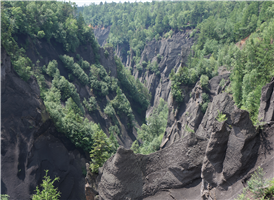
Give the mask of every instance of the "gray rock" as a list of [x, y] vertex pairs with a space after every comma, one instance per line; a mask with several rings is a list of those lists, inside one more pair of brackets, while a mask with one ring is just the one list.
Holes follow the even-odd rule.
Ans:
[[101, 199], [110, 199], [114, 200], [117, 199], [121, 200], [126, 199], [141, 199], [153, 195], [159, 191], [170, 188], [178, 188], [186, 186], [196, 179], [200, 179], [201, 168], [207, 141], [197, 140], [194, 135], [189, 135], [183, 139], [178, 140], [178, 142], [174, 143], [169, 147], [149, 155], [134, 154], [131, 150], [127, 150], [120, 147], [115, 155], [108, 160], [104, 165], [101, 171], [100, 177], [98, 181], [99, 185], [98, 189]]
[[274, 121], [274, 84], [274, 78], [272, 78], [271, 82], [265, 85], [262, 89], [262, 93], [260, 101], [260, 106], [258, 118], [259, 121], [267, 122]]
[[106, 28], [102, 27], [99, 27], [92, 30], [94, 30], [94, 34], [97, 39], [98, 42], [100, 46], [104, 46], [106, 42], [106, 40], [110, 32], [110, 30], [111, 26], [110, 26]]

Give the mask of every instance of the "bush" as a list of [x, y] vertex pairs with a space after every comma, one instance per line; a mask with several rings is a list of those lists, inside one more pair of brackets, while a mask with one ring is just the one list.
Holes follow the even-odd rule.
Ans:
[[81, 66], [83, 70], [84, 69], [89, 69], [90, 67], [90, 63], [87, 61], [83, 61]]
[[104, 109], [104, 113], [110, 117], [113, 117], [115, 115], [115, 111], [112, 105], [110, 104], [112, 103], [108, 103]]
[[115, 126], [113, 126], [109, 127], [109, 131], [111, 134], [115, 134], [119, 135], [120, 134], [120, 130], [116, 124]]
[[53, 185], [55, 181], [59, 181], [60, 179], [59, 177], [55, 177], [52, 181], [50, 178], [47, 174], [48, 174], [48, 170], [45, 170], [46, 174], [44, 177], [43, 182], [41, 185], [41, 186], [43, 189], [44, 190], [40, 191], [37, 185], [36, 190], [36, 194], [32, 196], [32, 200], [58, 200], [60, 197], [60, 192], [57, 192], [57, 190]]
[[95, 97], [90, 97], [88, 102], [84, 97], [84, 99], [83, 103], [86, 109], [90, 112], [91, 112], [97, 109], [97, 103]]
[[37, 36], [39, 39], [42, 39], [45, 35], [44, 31], [42, 30], [43, 31], [38, 31]]
[[12, 63], [14, 66], [15, 71], [16, 71], [21, 78], [26, 81], [29, 80], [29, 79], [31, 75], [31, 68], [32, 64], [31, 60], [27, 57], [19, 56], [18, 60], [17, 60]]
[[10, 196], [6, 194], [1, 194], [1, 200], [8, 200], [8, 199]]
[[208, 89], [208, 83], [209, 79], [207, 75], [201, 75], [200, 80], [201, 87], [204, 89]]
[[235, 200], [243, 200], [250, 199], [246, 197], [246, 195], [249, 191], [254, 197], [254, 199], [262, 199], [260, 200], [268, 199], [272, 197], [274, 197], [274, 178], [271, 180], [264, 179], [264, 173], [262, 168], [261, 167], [257, 167], [259, 168], [252, 174], [250, 179], [247, 183], [248, 187], [243, 189], [243, 193], [239, 195], [237, 199]]
[[143, 69], [142, 65], [138, 64], [137, 63], [136, 68], [138, 71], [142, 71]]
[[195, 133], [195, 131], [188, 126], [186, 124], [185, 129], [188, 133]]
[[53, 60], [49, 62], [47, 68], [46, 67], [46, 72], [49, 76], [53, 77], [56, 72], [58, 68], [58, 64], [56, 60]]
[[221, 114], [223, 113], [218, 110], [218, 115], [216, 119], [217, 121], [222, 122], [226, 121], [227, 119], [226, 114]]
[[90, 152], [90, 156], [92, 163], [91, 161], [90, 167], [91, 171], [95, 173], [98, 173], [98, 169], [103, 165], [110, 156], [111, 155], [112, 145], [111, 143], [105, 134], [102, 130], [98, 131], [93, 134], [94, 145], [93, 143], [92, 149]]
[[109, 57], [109, 53], [106, 49], [104, 53], [104, 54], [107, 59]]

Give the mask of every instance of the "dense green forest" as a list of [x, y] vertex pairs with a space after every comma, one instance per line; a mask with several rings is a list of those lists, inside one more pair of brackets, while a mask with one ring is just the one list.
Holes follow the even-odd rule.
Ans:
[[[172, 94], [176, 102], [181, 103], [184, 98], [184, 94], [181, 88], [185, 85], [193, 86], [199, 79], [202, 86], [206, 87], [208, 80], [216, 75], [219, 67], [224, 66], [231, 71], [231, 87], [226, 91], [232, 93], [235, 101], [238, 107], [248, 110], [254, 123], [256, 122], [259, 105], [260, 92], [263, 85], [270, 81], [273, 74], [273, 29], [274, 3], [269, 1], [259, 2], [176, 2], [153, 1], [152, 3], [117, 3], [105, 4], [101, 3], [98, 5], [92, 4], [82, 9], [85, 21], [93, 26], [111, 26], [111, 30], [107, 41], [115, 46], [121, 43], [129, 43], [130, 47], [133, 51], [135, 56], [134, 58], [137, 70], [142, 63], [139, 63], [142, 50], [147, 42], [154, 39], [159, 40], [170, 37], [177, 32], [191, 29], [190, 37], [194, 37], [195, 43], [192, 47], [192, 53], [189, 57], [187, 67], [180, 67], [176, 72], [172, 71], [170, 75], [172, 82]], [[242, 49], [235, 45], [239, 41], [248, 37]]]

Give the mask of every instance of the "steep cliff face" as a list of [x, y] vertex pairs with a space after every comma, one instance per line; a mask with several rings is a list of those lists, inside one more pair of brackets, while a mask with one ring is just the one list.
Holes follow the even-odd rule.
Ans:
[[[98, 190], [101, 199], [144, 199], [148, 200], [159, 199], [191, 199], [234, 199], [241, 191], [250, 176], [258, 166], [262, 166], [266, 172], [266, 177], [273, 177], [274, 173], [272, 168], [274, 160], [273, 141], [274, 143], [274, 122], [270, 122], [261, 129], [256, 130], [251, 121], [248, 112], [237, 108], [234, 104], [232, 97], [228, 94], [223, 92], [214, 96], [195, 133], [191, 132], [187, 133], [181, 132], [177, 139], [167, 147], [159, 151], [149, 155], [134, 154], [131, 150], [126, 150], [122, 148], [118, 149], [117, 153], [106, 162], [101, 170], [98, 180], [99, 184]], [[263, 88], [261, 106], [268, 102], [268, 98], [263, 98], [265, 91], [271, 91], [271, 83]], [[218, 84], [213, 84], [214, 80], [211, 83], [211, 88], [218, 92]], [[225, 114], [226, 119], [222, 121], [218, 118], [219, 113]], [[271, 109], [266, 109], [263, 114], [268, 112]], [[272, 96], [273, 91], [267, 96]], [[195, 90], [199, 90], [198, 85]], [[193, 98], [190, 105], [194, 100]]]
[[[165, 134], [162, 141], [161, 148], [165, 148], [165, 147], [169, 146], [178, 139], [185, 136], [192, 131], [196, 132], [200, 124], [203, 120], [207, 123], [207, 120], [202, 119], [204, 118], [204, 114], [202, 110], [202, 106], [205, 101], [208, 101], [210, 107], [210, 102], [212, 102], [214, 96], [219, 94], [224, 91], [225, 87], [229, 85], [230, 81], [229, 82], [229, 78], [230, 72], [222, 73], [217, 76], [212, 78], [209, 82], [208, 90], [201, 87], [198, 81], [191, 91], [191, 87], [184, 87], [184, 101], [179, 105], [176, 104], [176, 102], [172, 102], [169, 106], [169, 113], [168, 122]], [[221, 79], [225, 79], [225, 85], [220, 85]], [[209, 96], [207, 100], [203, 99], [203, 93]]]
[[[170, 106], [172, 99], [170, 94], [171, 86], [171, 82], [169, 79], [169, 74], [173, 68], [176, 72], [179, 66], [186, 66], [188, 56], [191, 50], [191, 46], [194, 44], [194, 39], [190, 37], [191, 30], [186, 30], [183, 32], [179, 32], [175, 34], [171, 37], [166, 39], [162, 39], [158, 41], [154, 40], [151, 41], [146, 44], [142, 53], [139, 63], [134, 62], [134, 58], [135, 54], [130, 48], [129, 43], [118, 44], [115, 50], [116, 55], [120, 58], [123, 64], [128, 68], [132, 69], [132, 74], [142, 82], [149, 90], [152, 96], [150, 109], [147, 112], [147, 116], [151, 113], [154, 107], [158, 105], [160, 98], [163, 98]], [[137, 64], [139, 64], [141, 67], [143, 62], [157, 63], [159, 73], [157, 74], [149, 70], [146, 70], [146, 66], [141, 70], [136, 68]], [[104, 37], [103, 32], [98, 28], [94, 30], [96, 36], [98, 40]]]
[[[165, 39], [158, 41], [154, 40], [146, 44], [146, 45], [141, 55], [140, 64], [141, 66], [143, 62], [157, 63], [160, 74], [154, 73], [150, 71], [143, 68], [143, 70], [137, 70], [136, 65], [133, 66], [133, 72], [134, 76], [144, 83], [149, 90], [152, 96], [151, 103], [151, 109], [148, 110], [147, 114], [150, 114], [154, 106], [158, 105], [160, 98], [163, 98], [170, 105], [172, 100], [170, 92], [171, 88], [171, 82], [169, 79], [169, 74], [173, 68], [176, 72], [179, 66], [185, 66], [187, 62], [187, 59], [191, 50], [191, 46], [194, 44], [194, 39], [190, 37], [190, 30], [186, 30], [185, 32], [181, 32], [174, 34], [171, 38]], [[128, 63], [132, 66], [132, 59], [129, 57]]]
[[[69, 73], [68, 69], [64, 65], [59, 56], [65, 54], [75, 58], [78, 53], [83, 59], [87, 61], [91, 64], [95, 64], [95, 53], [93, 49], [90, 44], [81, 45], [77, 48], [75, 52], [65, 52], [60, 44], [53, 41], [50, 44], [44, 40], [36, 40], [35, 43], [28, 37], [21, 36], [19, 39], [19, 44], [22, 46], [28, 44], [28, 48], [26, 51], [27, 56], [35, 63], [39, 60], [40, 61], [39, 66], [47, 65], [49, 61], [56, 60], [58, 63], [58, 67], [60, 71], [60, 75], [68, 79]], [[104, 132], [109, 136], [109, 127], [112, 126], [110, 117], [109, 117], [104, 113], [104, 109], [107, 104], [107, 102], [111, 100], [115, 97], [115, 93], [109, 93], [108, 95], [97, 98], [97, 101], [99, 105], [99, 109], [91, 113], [86, 111], [86, 116], [89, 120], [99, 124]], [[105, 68], [109, 76], [117, 78], [117, 67], [114, 58], [115, 53], [112, 48], [99, 48], [98, 53], [100, 57], [99, 61], [101, 65]], [[130, 148], [132, 143], [136, 140], [137, 134], [135, 128], [129, 127], [127, 126], [128, 122], [125, 117], [120, 119], [119, 120], [119, 125], [120, 133], [117, 138], [119, 143], [120, 144], [127, 148]], [[92, 92], [92, 88], [88, 85], [84, 86], [76, 79], [72, 82], [76, 87], [78, 93], [82, 102], [84, 98], [88, 99], [90, 97], [96, 95]], [[138, 122], [143, 122], [143, 117], [138, 115], [137, 111], [133, 110]], [[46, 75], [46, 78], [50, 85], [51, 78]], [[106, 58], [104, 51], [107, 50], [109, 54]], [[86, 73], [89, 74], [89, 70], [86, 70]], [[136, 126], [139, 127], [139, 125], [137, 122]]]
[[83, 152], [75, 147], [65, 136], [57, 131], [53, 123], [50, 119], [42, 100], [39, 97], [40, 93], [38, 85], [35, 78], [31, 77], [28, 82], [23, 81], [14, 71], [9, 58], [2, 47], [1, 58], [1, 93], [2, 97], [1, 102], [1, 118], [2, 122], [1, 129], [1, 190], [2, 194], [9, 194], [11, 200], [25, 199], [29, 199], [31, 194], [33, 194], [36, 186], [41, 182], [47, 168], [52, 179], [56, 176], [60, 177], [60, 181], [55, 184], [61, 192], [61, 199], [85, 199], [84, 180], [83, 170], [87, 161]]
[[106, 40], [110, 32], [110, 30], [111, 26], [110, 26], [106, 28], [102, 27], [94, 28], [94, 32], [95, 36], [96, 37], [98, 42], [101, 45], [99, 46], [104, 46], [104, 45], [106, 42]]

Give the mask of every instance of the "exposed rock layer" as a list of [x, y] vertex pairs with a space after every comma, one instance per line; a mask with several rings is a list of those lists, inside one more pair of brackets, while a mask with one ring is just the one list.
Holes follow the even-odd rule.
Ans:
[[[274, 160], [273, 153], [274, 130], [270, 128], [260, 132], [256, 131], [249, 117], [248, 112], [239, 109], [235, 106], [231, 96], [225, 93], [221, 93], [214, 97], [212, 103], [210, 104], [196, 133], [187, 133], [184, 138], [179, 138], [169, 146], [157, 152], [147, 155], [134, 154], [131, 150], [127, 150], [120, 148], [115, 155], [106, 162], [101, 170], [98, 181], [99, 185], [98, 190], [101, 199], [175, 199], [184, 199], [185, 195], [190, 198], [203, 199], [220, 199], [224, 198], [228, 199], [237, 197], [235, 195], [240, 192], [242, 187], [241, 180], [248, 175], [248, 172], [261, 163], [265, 163], [266, 169], [269, 171], [267, 167], [272, 166]], [[225, 114], [227, 119], [222, 122], [217, 121], [219, 113]], [[262, 152], [265, 156], [262, 158], [258, 152]], [[268, 143], [269, 138], [272, 142]], [[270, 174], [274, 175], [270, 170]], [[201, 190], [197, 190], [199, 186]]]

